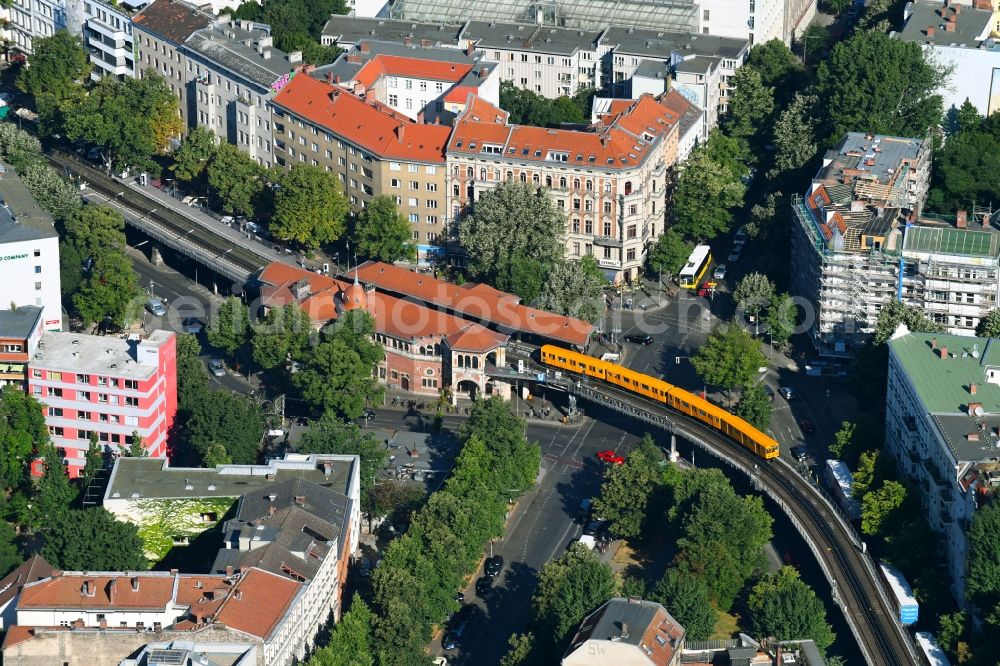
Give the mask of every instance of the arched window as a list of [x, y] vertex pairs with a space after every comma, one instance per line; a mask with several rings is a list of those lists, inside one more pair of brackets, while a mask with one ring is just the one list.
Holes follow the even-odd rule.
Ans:
[[552, 186], [552, 177], [549, 175], [547, 175], [545, 180], [546, 186], [551, 188]]
[[561, 176], [559, 180], [559, 187], [565, 189], [567, 185], [567, 180], [565, 176]]
[[463, 360], [462, 355], [456, 355], [455, 358], [455, 363], [459, 368], [463, 367], [463, 363], [462, 362]]
[[477, 356], [472, 356], [472, 368], [474, 369], [478, 369], [479, 367], [479, 357]]
[[508, 180], [508, 181], [513, 179], [513, 173], [511, 170], [507, 170], [509, 171], [506, 171], [506, 180]]
[[474, 178], [474, 168], [470, 166], [468, 167], [467, 168], [467, 177], [471, 179]]
[[576, 177], [573, 181], [573, 188], [578, 190], [579, 188], [580, 190], [580, 180]]
[[425, 355], [425, 348], [424, 346], [420, 346], [419, 349], [419, 354], [421, 355]]
[[626, 181], [624, 187], [624, 194], [629, 196], [632, 192], [632, 185], [631, 181]]
[[533, 184], [537, 185], [540, 183], [540, 179], [539, 174], [535, 173], [532, 177], [532, 180]]
[[527, 181], [527, 177], [525, 173], [523, 172], [519, 174], [520, 178], [520, 180], [522, 183], [526, 183]]
[[453, 173], [456, 177], [460, 175], [460, 167], [456, 164], [453, 169]]
[[495, 169], [494, 171], [494, 175], [493, 177], [495, 181], [499, 182], [501, 179], [501, 173], [499, 169]]
[[585, 187], [587, 191], [592, 191], [593, 189], [593, 181], [589, 179], [585, 182]]
[[434, 346], [434, 355], [436, 356], [440, 356], [441, 354], [441, 348], [439, 343], [435, 343]]
[[487, 179], [487, 171], [485, 168], [481, 168], [480, 171], [480, 180], [482, 181], [486, 181]]

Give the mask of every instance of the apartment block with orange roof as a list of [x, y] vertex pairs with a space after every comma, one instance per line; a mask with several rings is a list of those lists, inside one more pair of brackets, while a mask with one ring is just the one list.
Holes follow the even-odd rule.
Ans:
[[[507, 180], [516, 179], [546, 188], [567, 218], [566, 257], [594, 256], [610, 280], [617, 282], [634, 280], [640, 273], [649, 247], [665, 229], [668, 170], [677, 162], [681, 113], [647, 94], [637, 100], [614, 100], [599, 121], [585, 131], [542, 128], [510, 124], [508, 113], [482, 99], [475, 99], [459, 118], [448, 144], [448, 212], [455, 220], [486, 191]], [[666, 93], [679, 98], [678, 92]]]
[[374, 196], [385, 194], [394, 197], [400, 211], [410, 221], [412, 242], [417, 245], [420, 261], [426, 261], [429, 253], [434, 253], [445, 228], [445, 165], [444, 148], [451, 130], [447, 126], [419, 123], [379, 102], [360, 97], [338, 85], [306, 75], [297, 75], [276, 95], [271, 105], [274, 156], [276, 164], [287, 168], [296, 163], [317, 165], [338, 176], [355, 214]]
[[360, 41], [356, 47], [344, 53], [332, 64], [316, 68], [311, 75], [343, 87], [360, 96], [387, 106], [417, 122], [451, 125], [457, 115], [463, 110], [470, 94], [474, 94], [495, 104], [499, 103], [499, 72], [496, 63], [487, 61], [484, 53], [473, 49], [439, 48], [423, 45], [419, 49], [405, 38], [403, 44], [370, 40]]

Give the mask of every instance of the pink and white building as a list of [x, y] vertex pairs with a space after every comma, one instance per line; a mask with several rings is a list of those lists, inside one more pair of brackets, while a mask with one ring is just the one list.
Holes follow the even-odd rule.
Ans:
[[131, 444], [134, 431], [139, 434], [150, 457], [167, 457], [167, 434], [173, 424], [177, 407], [176, 359], [176, 336], [173, 332], [157, 330], [147, 336], [131, 335], [126, 339], [54, 332], [44, 333], [28, 363], [28, 391], [45, 405], [46, 422], [53, 443], [60, 452], [71, 478], [78, 476], [84, 464], [91, 433], [96, 434], [100, 442], [113, 451], [126, 448]]

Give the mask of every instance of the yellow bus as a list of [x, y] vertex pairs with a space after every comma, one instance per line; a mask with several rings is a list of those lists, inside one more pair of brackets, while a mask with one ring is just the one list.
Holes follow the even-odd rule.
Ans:
[[697, 289], [700, 285], [701, 281], [708, 269], [712, 261], [712, 257], [709, 245], [698, 245], [694, 249], [686, 264], [679, 273], [680, 285], [685, 288], [692, 289]]

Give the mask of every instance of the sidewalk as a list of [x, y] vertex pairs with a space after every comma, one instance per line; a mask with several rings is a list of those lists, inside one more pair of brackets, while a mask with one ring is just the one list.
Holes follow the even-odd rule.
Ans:
[[[561, 420], [566, 416], [564, 408], [556, 406], [551, 400], [544, 399], [540, 396], [535, 396], [529, 401], [523, 400], [513, 395], [508, 402], [511, 413], [525, 418], [528, 426], [578, 427], [588, 420], [584, 415], [565, 423]], [[438, 411], [436, 396], [426, 396], [404, 391], [394, 387], [386, 387], [384, 404], [380, 408], [402, 412], [409, 412], [428, 422], [432, 421]], [[442, 410], [442, 416], [466, 416], [466, 410], [471, 410], [473, 403], [469, 398], [459, 396], [457, 406]], [[543, 416], [530, 416], [534, 412]], [[544, 415], [546, 408], [549, 413]]]

